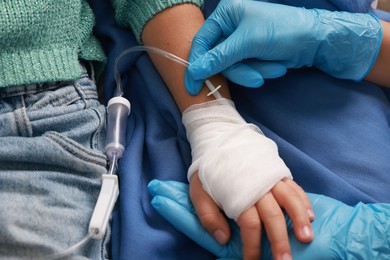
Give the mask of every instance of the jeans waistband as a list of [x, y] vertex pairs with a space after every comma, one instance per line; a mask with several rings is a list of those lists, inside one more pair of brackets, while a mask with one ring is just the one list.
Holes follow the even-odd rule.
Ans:
[[[71, 84], [75, 81], [63, 81], [59, 82], [39, 83], [21, 85], [6, 87], [0, 87], [0, 98], [4, 98], [9, 97], [23, 95], [28, 94], [32, 94], [41, 92], [49, 90], [61, 88], [62, 86], [66, 86]], [[84, 78], [90, 77], [87, 70], [86, 66], [84, 64], [80, 63], [81, 68], [82, 72], [79, 79], [75, 79], [78, 80]]]

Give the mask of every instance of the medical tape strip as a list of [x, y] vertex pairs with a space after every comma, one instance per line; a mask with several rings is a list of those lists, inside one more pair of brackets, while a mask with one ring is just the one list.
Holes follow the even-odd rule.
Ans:
[[274, 141], [264, 136], [258, 127], [245, 121], [236, 110], [232, 101], [223, 98], [213, 101], [191, 106], [183, 114], [183, 121], [192, 150], [192, 164], [187, 172], [189, 181], [193, 174], [197, 170], [204, 189], [223, 210], [228, 217], [237, 220], [241, 213], [253, 205], [273, 187], [276, 183], [285, 178], [292, 178], [290, 171], [278, 154], [278, 148]]

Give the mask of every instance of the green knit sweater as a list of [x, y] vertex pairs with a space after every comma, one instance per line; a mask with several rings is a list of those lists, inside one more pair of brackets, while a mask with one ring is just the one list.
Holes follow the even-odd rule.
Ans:
[[[92, 31], [95, 22], [93, 13], [86, 0], [1, 0], [0, 5], [0, 87], [37, 83], [71, 80], [78, 78], [81, 73], [79, 60], [104, 62], [105, 56], [98, 40], [93, 36]], [[159, 12], [176, 4], [190, 2], [201, 6], [203, 1], [198, 0], [113, 0], [113, 4], [116, 11], [118, 23], [123, 26], [132, 30], [139, 41], [142, 30], [147, 21]]]

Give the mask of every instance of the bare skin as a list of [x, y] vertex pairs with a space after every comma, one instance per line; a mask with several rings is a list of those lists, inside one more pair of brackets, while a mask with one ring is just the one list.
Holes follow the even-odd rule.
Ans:
[[[275, 259], [280, 259], [284, 256], [291, 256], [291, 251], [288, 239], [286, 224], [282, 210], [286, 210], [293, 222], [296, 237], [302, 242], [309, 243], [314, 237], [311, 227], [311, 222], [314, 218], [313, 210], [307, 197], [303, 190], [293, 180], [283, 180], [276, 184], [272, 190], [263, 197], [253, 206], [241, 214], [237, 222], [240, 228], [241, 237], [243, 242], [243, 253], [244, 259], [260, 259], [261, 232], [266, 231], [268, 237], [271, 242], [272, 252]], [[157, 15], [148, 22], [143, 31], [142, 38], [144, 44], [160, 48], [187, 60], [189, 55], [192, 40], [198, 30], [204, 22], [204, 18], [199, 8], [191, 4], [180, 4], [165, 10]], [[228, 223], [223, 213], [220, 209], [204, 190], [196, 172], [190, 181], [190, 196], [202, 224], [221, 244], [227, 243], [231, 235]], [[198, 96], [189, 95], [185, 88], [184, 81], [185, 67], [157, 55], [149, 54], [152, 60], [169, 89], [181, 113], [191, 105], [213, 100], [213, 96], [207, 97], [208, 89], [204, 87]], [[220, 92], [224, 98], [231, 98], [225, 78], [220, 75], [216, 75], [210, 79], [215, 86], [222, 85]], [[261, 230], [263, 225], [265, 230]]]
[[373, 67], [366, 77], [365, 80], [372, 82], [385, 87], [390, 87], [390, 75], [389, 71], [390, 65], [390, 22], [381, 21], [383, 29], [383, 33], [381, 47], [377, 58], [375, 63]]

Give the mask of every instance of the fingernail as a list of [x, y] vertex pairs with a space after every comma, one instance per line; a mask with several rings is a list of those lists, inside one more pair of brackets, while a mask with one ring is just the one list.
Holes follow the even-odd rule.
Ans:
[[221, 244], [224, 244], [226, 241], [226, 235], [224, 231], [223, 233], [223, 231], [219, 229], [215, 231], [213, 235], [214, 235], [215, 239]]
[[286, 253], [282, 255], [282, 256], [278, 258], [276, 259], [283, 260], [292, 260], [292, 256], [290, 254]]
[[302, 236], [307, 237], [311, 237], [312, 235], [312, 231], [310, 227], [306, 226], [304, 226], [301, 231]]
[[311, 220], [314, 220], [315, 218], [314, 212], [310, 209], [308, 209], [307, 212], [308, 215]]

